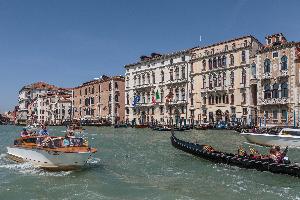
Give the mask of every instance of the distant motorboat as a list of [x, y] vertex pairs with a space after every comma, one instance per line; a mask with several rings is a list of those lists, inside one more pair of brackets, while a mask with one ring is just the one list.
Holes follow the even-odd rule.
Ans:
[[300, 147], [300, 129], [288, 128], [278, 128], [274, 129], [265, 129], [247, 132], [244, 131], [240, 134], [242, 135], [246, 138], [248, 142], [264, 146], [276, 146], [287, 147], [285, 146], [294, 147]]

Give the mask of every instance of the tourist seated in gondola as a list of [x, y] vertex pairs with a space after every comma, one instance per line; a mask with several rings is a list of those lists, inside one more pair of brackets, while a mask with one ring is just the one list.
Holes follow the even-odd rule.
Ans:
[[21, 133], [21, 137], [24, 137], [29, 136], [29, 132], [25, 129], [27, 128], [23, 128], [23, 129]]
[[243, 157], [247, 156], [247, 152], [245, 150], [242, 146], [239, 146], [238, 151], [238, 156], [242, 156]]
[[205, 148], [203, 149], [209, 152], [214, 152], [215, 151], [213, 147], [209, 145], [206, 145], [202, 148]]
[[251, 147], [250, 147], [249, 151], [250, 149], [250, 158], [257, 159], [261, 159], [262, 157], [262, 155], [255, 149]]

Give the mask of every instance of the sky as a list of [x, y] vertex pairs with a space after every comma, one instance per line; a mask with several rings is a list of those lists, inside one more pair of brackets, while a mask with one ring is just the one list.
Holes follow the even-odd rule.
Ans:
[[84, 82], [103, 75], [124, 75], [125, 71], [123, 65], [138, 61], [140, 55], [147, 55], [153, 52], [166, 53], [191, 48], [195, 46], [203, 46], [246, 35], [253, 35], [263, 43], [266, 35], [280, 32], [284, 33], [288, 40], [300, 41], [300, 34], [299, 15], [300, 1], [295, 0], [196, 0], [89, 0], [0, 0], [0, 113], [13, 108], [18, 102], [18, 91], [25, 85], [38, 81], [44, 81], [62, 87], [75, 87]]

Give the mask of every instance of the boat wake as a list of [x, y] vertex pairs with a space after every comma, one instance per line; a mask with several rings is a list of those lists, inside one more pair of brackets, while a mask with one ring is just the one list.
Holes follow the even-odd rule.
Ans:
[[30, 175], [47, 176], [66, 176], [72, 173], [72, 171], [64, 171], [54, 172], [48, 171], [35, 167], [31, 164], [28, 162], [17, 163], [8, 159], [7, 156], [7, 154], [1, 154], [0, 157], [0, 169], [7, 169], [16, 173], [18, 173], [26, 175]]

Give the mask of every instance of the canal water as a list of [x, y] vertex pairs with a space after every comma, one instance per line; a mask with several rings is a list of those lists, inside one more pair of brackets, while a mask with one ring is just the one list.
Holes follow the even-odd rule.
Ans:
[[[214, 199], [236, 200], [245, 199], [254, 199], [275, 200], [279, 199], [290, 200], [300, 199], [300, 179], [294, 177], [232, 167], [203, 160], [187, 154], [176, 149], [171, 146], [168, 132], [156, 132], [149, 129], [117, 129], [106, 127], [100, 128], [88, 127], [84, 136], [89, 138], [91, 145], [99, 149], [85, 169], [79, 171], [65, 172], [48, 172], [40, 169], [36, 169], [27, 163], [18, 164], [5, 159], [6, 146], [12, 144], [14, 138], [17, 137], [22, 127], [8, 126], [0, 126], [0, 200], [29, 199], [66, 199], [74, 200], [103, 199], [114, 200], [161, 199], [203, 199], [207, 200]], [[244, 138], [232, 131], [201, 131], [194, 130], [177, 133], [178, 138], [210, 144], [216, 148], [230, 152], [236, 151], [237, 146], [242, 144], [246, 146]], [[54, 135], [63, 135], [64, 127], [50, 127], [50, 132]], [[290, 158], [300, 161], [299, 152], [291, 149]]]

